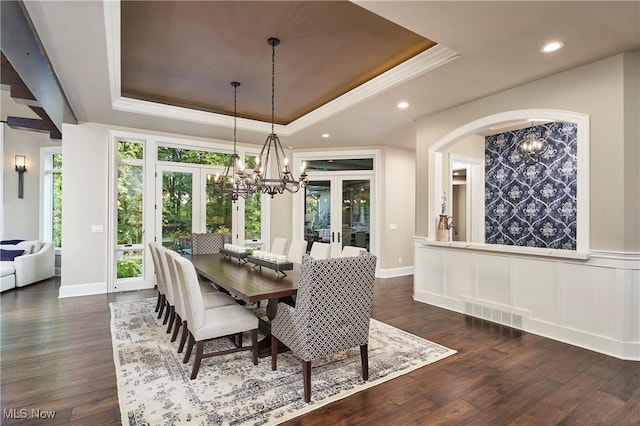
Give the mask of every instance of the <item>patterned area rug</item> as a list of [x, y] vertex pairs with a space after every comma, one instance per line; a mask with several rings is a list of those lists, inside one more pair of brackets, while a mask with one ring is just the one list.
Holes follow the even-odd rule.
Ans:
[[[278, 370], [272, 372], [270, 358], [260, 359], [258, 367], [252, 364], [250, 351], [205, 359], [195, 380], [189, 380], [193, 359], [187, 364], [182, 364], [182, 355], [177, 353], [177, 342], [171, 343], [169, 335], [156, 317], [154, 298], [135, 301], [111, 303], [111, 328], [120, 407], [123, 425], [273, 425], [295, 417], [362, 390], [389, 380], [451, 355], [454, 351], [375, 320], [371, 320], [369, 346], [369, 382], [362, 379], [359, 349], [355, 348], [312, 363], [312, 400], [308, 405], [303, 400], [302, 363], [288, 352], [278, 355]], [[220, 339], [211, 344], [217, 347], [232, 345], [227, 339]]]

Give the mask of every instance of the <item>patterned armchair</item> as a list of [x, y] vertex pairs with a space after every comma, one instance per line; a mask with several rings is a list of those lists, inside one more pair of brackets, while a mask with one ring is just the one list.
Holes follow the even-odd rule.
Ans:
[[363, 380], [368, 380], [368, 348], [369, 322], [372, 304], [376, 256], [363, 251], [359, 256], [316, 260], [305, 254], [302, 260], [299, 285], [295, 308], [283, 303], [279, 303], [277, 313], [271, 324], [272, 369], [276, 370], [278, 341], [286, 345], [294, 355], [303, 361], [303, 374], [305, 401], [310, 402], [311, 388], [310, 382], [311, 370], [311, 361], [340, 351], [359, 346], [361, 355]]
[[219, 253], [224, 246], [224, 244], [230, 242], [230, 237], [228, 234], [218, 233], [193, 233], [191, 236], [192, 255], [205, 254], [212, 254]]

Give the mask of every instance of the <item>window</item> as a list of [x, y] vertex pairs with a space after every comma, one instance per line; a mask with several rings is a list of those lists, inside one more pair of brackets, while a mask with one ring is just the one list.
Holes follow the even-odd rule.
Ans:
[[117, 166], [117, 228], [116, 259], [117, 279], [139, 277], [143, 276], [143, 254], [144, 250], [143, 233], [143, 192], [144, 177], [143, 173], [144, 167], [143, 155], [144, 145], [138, 142], [124, 141], [117, 141], [117, 152], [119, 159]]
[[42, 178], [41, 193], [41, 238], [45, 241], [53, 241], [57, 250], [62, 247], [62, 151], [61, 147], [45, 147], [41, 149], [41, 174]]

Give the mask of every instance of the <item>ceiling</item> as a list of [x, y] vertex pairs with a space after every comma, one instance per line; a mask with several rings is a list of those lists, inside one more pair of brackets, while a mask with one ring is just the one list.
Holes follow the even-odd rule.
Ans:
[[[32, 1], [24, 2], [78, 121], [89, 121], [201, 137], [231, 140], [233, 120], [228, 116], [202, 110], [224, 110], [232, 104], [232, 88], [212, 87], [199, 93], [186, 92], [190, 82], [215, 74], [214, 81], [228, 85], [235, 75], [242, 84], [238, 93], [238, 108], [248, 117], [270, 109], [270, 49], [265, 40], [276, 35], [282, 42], [276, 49], [276, 87], [287, 93], [277, 92], [276, 112], [282, 124], [275, 128], [284, 145], [295, 148], [333, 148], [384, 145], [413, 149], [415, 145], [415, 120], [491, 94], [623, 52], [640, 50], [640, 1], [463, 2], [459, 1], [356, 1], [355, 20], [372, 13], [403, 28], [419, 41], [432, 40], [437, 44], [400, 65], [338, 97], [358, 79], [352, 67], [362, 60], [386, 62], [368, 50], [343, 44], [354, 34], [330, 25], [344, 24], [342, 14], [334, 15], [334, 21], [319, 26], [309, 42], [303, 36], [315, 18], [304, 13], [304, 5], [282, 2], [283, 17], [271, 11], [254, 15], [253, 7], [265, 7], [258, 2], [233, 2], [243, 7], [223, 17], [227, 25], [202, 25], [202, 17], [181, 13], [178, 26], [166, 24], [172, 11], [154, 11], [140, 15], [149, 22], [135, 38], [146, 41], [132, 53], [128, 51], [127, 19], [120, 21], [120, 3], [88, 1]], [[155, 94], [128, 85], [127, 66], [137, 57], [159, 69], [158, 74], [173, 74], [180, 85], [155, 81]], [[269, 123], [243, 118], [238, 121], [238, 142], [261, 144], [270, 130]], [[543, 44], [556, 38], [566, 43], [562, 50], [544, 56], [539, 50]], [[174, 53], [185, 53], [192, 66], [184, 62], [183, 57], [163, 57], [154, 39], [171, 46]], [[324, 54], [350, 57], [349, 76]], [[378, 26], [366, 23], [353, 30], [369, 36], [376, 41]], [[206, 53], [223, 52], [225, 67], [221, 68]], [[318, 88], [318, 80], [334, 83], [334, 87], [313, 91], [304, 88]], [[252, 34], [234, 35], [234, 28], [240, 29], [249, 22]], [[141, 73], [151, 80], [156, 77], [152, 69], [142, 67]], [[410, 107], [401, 111], [396, 106], [399, 101], [408, 101]], [[195, 110], [168, 104], [197, 104]], [[261, 19], [265, 14], [271, 18], [271, 27]], [[199, 6], [209, 10], [215, 4], [206, 2]], [[189, 73], [195, 70], [202, 74], [197, 78]], [[306, 71], [296, 70], [299, 63]]]
[[121, 3], [121, 92], [123, 96], [207, 111], [233, 115], [232, 81], [241, 82], [238, 97], [238, 115], [257, 120], [271, 122], [272, 48], [265, 35], [277, 36], [281, 43], [275, 46], [275, 81], [277, 89], [275, 100], [275, 123], [288, 124], [431, 47], [435, 43], [348, 1], [306, 1], [302, 2], [268, 1], [255, 2], [221, 1], [163, 1], [125, 2]]

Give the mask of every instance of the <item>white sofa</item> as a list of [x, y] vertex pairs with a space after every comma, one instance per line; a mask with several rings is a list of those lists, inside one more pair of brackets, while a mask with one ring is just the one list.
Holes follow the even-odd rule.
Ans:
[[51, 277], [55, 275], [55, 258], [53, 242], [25, 241], [14, 245], [4, 245], [0, 246], [3, 250], [24, 250], [24, 254], [15, 257], [13, 261], [0, 261], [0, 291], [5, 291], [17, 287], [22, 287]]

